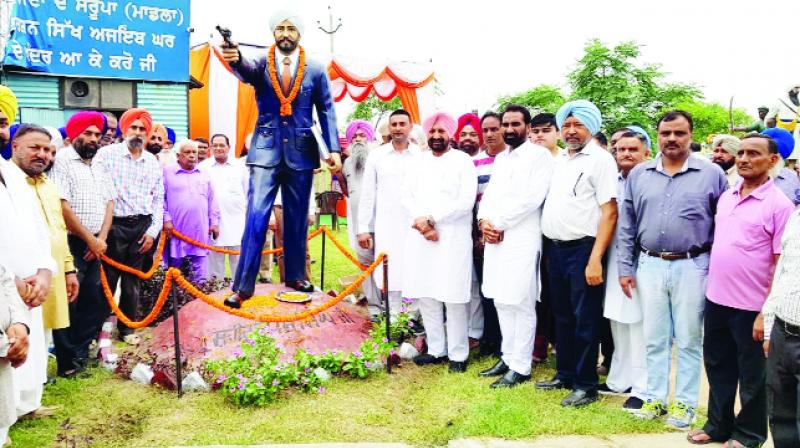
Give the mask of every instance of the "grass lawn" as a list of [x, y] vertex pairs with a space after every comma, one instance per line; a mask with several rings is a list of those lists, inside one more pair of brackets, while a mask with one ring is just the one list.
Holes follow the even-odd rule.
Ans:
[[[260, 408], [242, 408], [234, 406], [217, 393], [188, 394], [179, 400], [175, 393], [121, 379], [101, 369], [92, 370], [86, 378], [58, 381], [45, 389], [44, 404], [63, 406], [53, 418], [22, 421], [13, 426], [10, 436], [17, 447], [139, 447], [185, 445], [334, 442], [405, 442], [421, 446], [445, 445], [449, 439], [465, 437], [496, 437], [508, 439], [529, 439], [541, 435], [577, 434], [594, 435], [629, 433], [664, 432], [662, 423], [638, 421], [621, 410], [622, 398], [605, 398], [583, 410], [563, 409], [559, 404], [564, 391], [540, 392], [529, 383], [511, 390], [490, 390], [490, 381], [476, 376], [479, 371], [491, 365], [494, 359], [472, 361], [467, 374], [449, 374], [445, 365], [421, 369], [407, 362], [390, 376], [382, 372], [366, 380], [333, 379], [324, 394], [307, 394], [293, 390], [271, 405]], [[326, 286], [338, 288], [337, 278], [356, 272], [349, 261], [328, 243]], [[312, 267], [318, 282], [320, 239], [314, 239], [311, 255], [318, 260]], [[552, 365], [538, 367], [533, 373], [536, 380], [553, 376]], [[346, 228], [341, 228], [336, 234], [343, 243], [347, 240]]]

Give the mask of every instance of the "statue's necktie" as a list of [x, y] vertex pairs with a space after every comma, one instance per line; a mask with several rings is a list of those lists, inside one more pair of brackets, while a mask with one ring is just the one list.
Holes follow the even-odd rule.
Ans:
[[281, 86], [284, 96], [288, 96], [290, 91], [291, 85], [291, 74], [290, 67], [291, 61], [289, 57], [285, 57], [283, 60], [283, 69], [281, 73]]

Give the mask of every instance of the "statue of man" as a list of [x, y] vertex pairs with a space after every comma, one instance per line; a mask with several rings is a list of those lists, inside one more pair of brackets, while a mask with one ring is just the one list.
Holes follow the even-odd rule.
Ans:
[[305, 262], [309, 199], [314, 169], [319, 168], [320, 159], [318, 143], [312, 131], [313, 122], [312, 109], [316, 109], [320, 124], [322, 137], [330, 152], [329, 163], [333, 172], [338, 172], [341, 166], [335, 114], [329, 83], [324, 66], [308, 59], [299, 41], [304, 31], [304, 23], [297, 14], [290, 11], [279, 11], [270, 20], [269, 25], [273, 32], [275, 43], [266, 54], [253, 59], [242, 56], [236, 43], [227, 43], [222, 46], [223, 56], [239, 79], [254, 86], [259, 114], [246, 162], [250, 170], [247, 218], [241, 246], [241, 255], [232, 286], [234, 294], [224, 301], [227, 306], [237, 308], [253, 295], [270, 216], [277, 191], [281, 187], [284, 212], [284, 237], [285, 285], [298, 291], [312, 292], [315, 288], [305, 277]]
[[784, 129], [793, 134], [795, 141], [795, 151], [786, 159], [793, 160], [800, 158], [800, 125], [797, 124], [800, 119], [800, 98], [797, 97], [800, 93], [800, 82], [791, 86], [785, 96], [779, 98], [767, 114], [764, 122], [768, 122], [774, 118], [776, 127]]

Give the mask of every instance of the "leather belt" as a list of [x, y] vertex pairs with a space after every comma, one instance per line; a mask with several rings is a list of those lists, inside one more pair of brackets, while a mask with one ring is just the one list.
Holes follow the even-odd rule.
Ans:
[[551, 243], [558, 247], [575, 247], [591, 241], [592, 243], [595, 239], [595, 237], [587, 236], [582, 238], [574, 240], [562, 241], [564, 240], [556, 240], [548, 239]]
[[151, 215], [131, 215], [129, 216], [123, 216], [113, 217], [113, 220], [116, 221], [127, 222], [131, 223], [138, 222], [142, 220], [151, 218]]
[[667, 261], [673, 261], [694, 258], [702, 254], [706, 253], [710, 251], [710, 247], [699, 248], [690, 250], [686, 252], [662, 252], [652, 251], [642, 246], [641, 249], [642, 252], [652, 257], [660, 258]]
[[775, 319], [775, 325], [784, 332], [787, 336], [800, 337], [800, 326], [794, 325], [786, 322], [776, 316]]

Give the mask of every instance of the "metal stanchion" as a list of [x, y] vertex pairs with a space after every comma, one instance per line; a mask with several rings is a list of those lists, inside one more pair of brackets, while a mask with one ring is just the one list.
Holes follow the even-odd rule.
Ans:
[[324, 285], [325, 269], [326, 247], [326, 232], [323, 231], [321, 236], [322, 236], [321, 264], [320, 269], [321, 267], [320, 280], [320, 289], [324, 292], [325, 290]]
[[[383, 268], [383, 280], [381, 292], [385, 310], [385, 315], [386, 337], [390, 342], [392, 338], [391, 332], [390, 313], [389, 297], [388, 280], [388, 256], [384, 255], [382, 266]], [[386, 369], [387, 373], [391, 374], [392, 370], [391, 363], [391, 356], [387, 356]]]
[[182, 395], [182, 385], [181, 362], [180, 342], [179, 331], [179, 327], [178, 304], [177, 297], [174, 286], [173, 287], [170, 292], [173, 306], [173, 325], [175, 349], [176, 383], [179, 399]]

